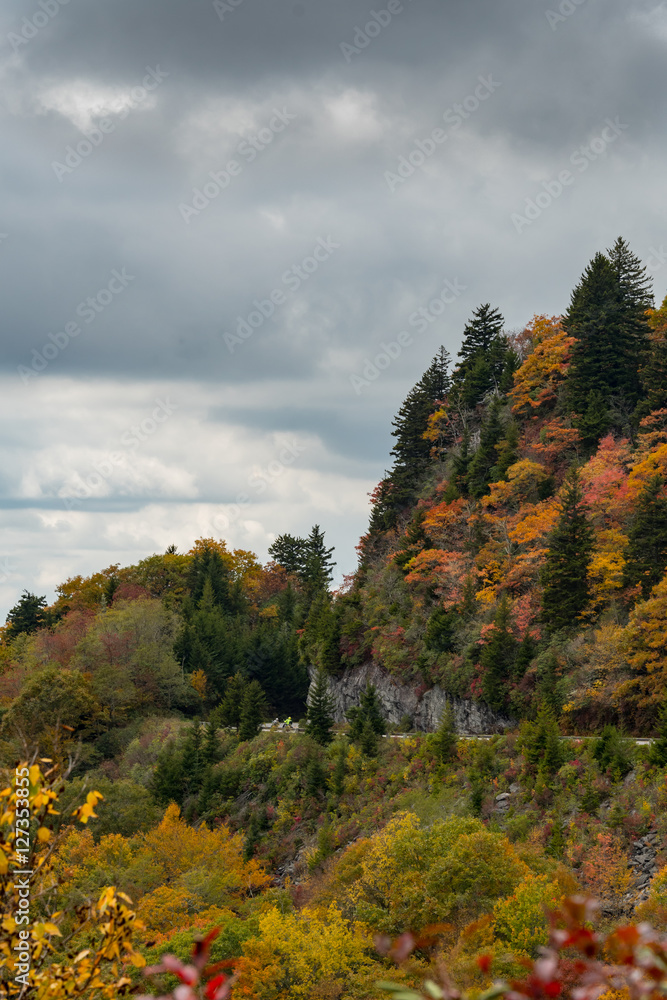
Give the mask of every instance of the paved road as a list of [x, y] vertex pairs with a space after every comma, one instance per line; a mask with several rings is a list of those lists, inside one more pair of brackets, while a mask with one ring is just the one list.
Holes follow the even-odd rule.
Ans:
[[[261, 727], [263, 731], [270, 731], [294, 733], [304, 732], [295, 722], [288, 725], [284, 724], [265, 724]], [[464, 739], [487, 740], [498, 734], [460, 734], [459, 738]], [[387, 734], [384, 738], [404, 739], [414, 735], [426, 735], [418, 731], [414, 733], [392, 734]], [[593, 736], [561, 736], [561, 740], [574, 740], [583, 741], [598, 738]], [[634, 738], [635, 745], [649, 745], [653, 742], [653, 738]]]

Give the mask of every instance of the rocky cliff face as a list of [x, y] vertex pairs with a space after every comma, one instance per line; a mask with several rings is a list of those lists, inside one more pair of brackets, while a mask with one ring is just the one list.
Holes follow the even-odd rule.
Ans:
[[361, 693], [369, 683], [376, 687], [387, 721], [392, 724], [398, 724], [407, 714], [412, 720], [412, 725], [416, 730], [428, 732], [436, 730], [446, 703], [451, 702], [454, 712], [457, 731], [461, 734], [485, 734], [499, 731], [515, 724], [514, 720], [499, 715], [483, 703], [449, 696], [437, 686], [421, 693], [415, 688], [400, 683], [372, 662], [345, 672], [340, 678], [329, 678], [329, 690], [335, 707], [335, 722], [344, 722], [348, 710], [359, 703]]

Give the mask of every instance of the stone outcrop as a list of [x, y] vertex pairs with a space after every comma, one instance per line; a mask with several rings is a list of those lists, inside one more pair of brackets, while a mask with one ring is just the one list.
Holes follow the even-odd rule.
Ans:
[[639, 895], [639, 902], [648, 898], [649, 885], [651, 880], [658, 870], [656, 845], [658, 841], [658, 836], [657, 832], [652, 832], [633, 842], [631, 859], [629, 866], [632, 872], [632, 886], [635, 894]]
[[425, 691], [400, 683], [375, 664], [369, 663], [347, 671], [339, 677], [329, 677], [329, 691], [334, 704], [335, 722], [344, 722], [348, 709], [359, 704], [361, 693], [369, 683], [375, 686], [388, 724], [399, 724], [405, 716], [409, 716], [414, 729], [427, 732], [436, 730], [446, 703], [451, 702], [454, 711], [457, 733], [474, 735], [486, 734], [500, 731], [515, 724], [514, 720], [500, 715], [481, 702], [452, 697], [436, 686]]

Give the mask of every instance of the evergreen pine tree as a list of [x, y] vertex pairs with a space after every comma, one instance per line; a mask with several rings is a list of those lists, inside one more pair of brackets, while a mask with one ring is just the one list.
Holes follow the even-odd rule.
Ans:
[[495, 396], [492, 401], [481, 429], [480, 444], [469, 465], [467, 476], [467, 484], [470, 495], [474, 497], [482, 497], [487, 490], [489, 483], [493, 481], [493, 471], [498, 459], [498, 454], [496, 447], [503, 437], [504, 431], [500, 418], [501, 402], [499, 397]]
[[293, 624], [296, 618], [297, 600], [297, 595], [295, 589], [290, 582], [287, 586], [279, 595], [276, 600], [276, 604], [281, 624], [289, 625]]
[[490, 473], [490, 482], [496, 482], [505, 479], [507, 470], [519, 460], [519, 428], [516, 422], [512, 419], [505, 429], [504, 436], [496, 450], [497, 452], [497, 461]]
[[644, 600], [648, 597], [652, 588], [660, 581], [667, 567], [667, 499], [661, 475], [657, 474], [648, 481], [638, 499], [629, 531], [629, 543], [625, 554], [626, 562], [624, 569], [624, 585], [641, 584]]
[[537, 657], [536, 664], [538, 702], [549, 707], [555, 714], [559, 714], [562, 708], [562, 699], [559, 692], [559, 669], [560, 665], [556, 653], [553, 648], [549, 648]]
[[360, 705], [349, 710], [347, 716], [351, 723], [350, 732], [350, 738], [355, 742], [360, 742], [365, 727], [368, 723], [376, 735], [383, 735], [386, 731], [386, 723], [382, 712], [380, 703], [375, 686], [368, 683], [360, 698]]
[[597, 763], [602, 773], [610, 772], [612, 780], [618, 780], [632, 769], [634, 745], [612, 724], [607, 724], [603, 728], [599, 737], [592, 741], [591, 750], [591, 756]]
[[375, 733], [383, 736], [386, 732], [386, 722], [376, 688], [373, 684], [368, 684], [364, 692], [362, 693], [360, 702], [362, 712], [371, 725]]
[[486, 303], [474, 310], [472, 318], [464, 327], [462, 344], [458, 356], [459, 360], [455, 372], [458, 380], [461, 371], [466, 369], [479, 355], [488, 355], [496, 338], [501, 334], [504, 323], [503, 317], [498, 309], [493, 309], [490, 304]]
[[511, 631], [511, 612], [507, 597], [504, 593], [499, 603], [493, 623], [494, 627], [482, 648], [480, 656], [480, 663], [483, 669], [482, 690], [485, 702], [495, 709], [502, 708], [507, 698], [508, 686], [513, 676], [518, 643]]
[[341, 796], [344, 791], [344, 783], [346, 774], [347, 756], [347, 745], [341, 742], [336, 756], [333, 777], [333, 791], [337, 796]]
[[319, 797], [320, 793], [326, 790], [326, 772], [322, 762], [318, 755], [313, 755], [310, 759], [306, 768], [306, 773], [305, 790], [307, 795], [314, 797]]
[[654, 304], [652, 281], [645, 267], [636, 255], [631, 252], [626, 241], [619, 237], [607, 254], [617, 279], [619, 288], [619, 306], [620, 344], [624, 362], [622, 369], [618, 374], [619, 391], [632, 403], [636, 403], [641, 394], [640, 371], [647, 357], [649, 328], [647, 312]]
[[183, 756], [175, 746], [173, 741], [169, 741], [160, 752], [154, 772], [150, 782], [150, 789], [157, 802], [163, 805], [167, 805], [173, 801], [179, 805], [183, 804], [185, 780], [185, 765]]
[[405, 540], [400, 551], [395, 555], [394, 561], [399, 568], [404, 569], [409, 561], [420, 552], [433, 547], [431, 542], [424, 529], [423, 523], [425, 515], [425, 511], [421, 509], [416, 509], [407, 527], [405, 534]]
[[640, 396], [640, 370], [646, 359], [648, 326], [646, 313], [653, 301], [649, 279], [642, 264], [630, 251], [624, 240], [619, 238], [606, 256], [598, 252], [589, 264], [572, 294], [570, 306], [564, 320], [564, 327], [570, 335], [576, 338], [567, 380], [570, 406], [582, 419], [588, 408], [588, 396], [593, 389], [598, 391], [604, 403], [622, 407], [626, 405], [634, 407]]
[[393, 422], [392, 434], [396, 440], [392, 452], [394, 464], [390, 477], [394, 490], [393, 501], [395, 506], [406, 506], [412, 500], [431, 461], [431, 444], [423, 437], [428, 425], [428, 419], [436, 408], [436, 403], [446, 398], [450, 387], [450, 379], [448, 371], [450, 360], [448, 352], [442, 346], [428, 369], [407, 396]]
[[331, 675], [335, 675], [339, 672], [341, 663], [340, 650], [340, 618], [329, 594], [324, 591], [312, 601], [301, 636], [300, 645], [302, 657], [307, 664], [313, 665]]
[[329, 692], [328, 679], [324, 670], [320, 669], [317, 674], [307, 709], [307, 717], [306, 732], [317, 742], [324, 746], [331, 742], [333, 723], [333, 702]]
[[526, 633], [518, 648], [514, 666], [514, 676], [516, 680], [521, 680], [537, 653], [538, 645], [536, 641], [530, 633]]
[[259, 732], [267, 711], [267, 705], [265, 695], [258, 681], [254, 680], [247, 685], [244, 694], [240, 712], [239, 737], [242, 742], [253, 739]]
[[456, 726], [454, 712], [451, 703], [448, 702], [442, 714], [439, 726], [433, 738], [433, 744], [438, 758], [442, 763], [446, 763], [455, 756], [458, 739], [457, 738]]
[[202, 593], [195, 609], [190, 601], [184, 610], [185, 623], [175, 646], [175, 655], [189, 674], [202, 669], [206, 675], [209, 688], [214, 695], [223, 697], [227, 677], [240, 657], [241, 629], [236, 622], [232, 625], [229, 616], [216, 604], [211, 579], [204, 579]]
[[657, 736], [653, 741], [650, 748], [649, 757], [650, 763], [654, 766], [663, 768], [667, 766], [667, 704], [664, 704], [659, 715], [657, 731]]
[[220, 705], [215, 711], [216, 721], [219, 717], [221, 724], [228, 726], [239, 726], [241, 719], [241, 711], [248, 683], [247, 679], [238, 671], [234, 676], [227, 679], [225, 694]]
[[327, 592], [333, 576], [333, 568], [336, 564], [331, 558], [334, 548], [326, 548], [324, 541], [324, 533], [320, 529], [319, 525], [314, 525], [306, 541], [305, 560], [301, 578], [310, 600], [317, 594]]
[[564, 327], [569, 334], [578, 340], [573, 347], [567, 382], [570, 405], [577, 414], [582, 415], [587, 411], [589, 393], [596, 389], [605, 401], [609, 399], [615, 384], [615, 369], [620, 362], [616, 332], [618, 316], [618, 281], [612, 265], [604, 254], [597, 253], [587, 267], [572, 294], [569, 308], [564, 318]]
[[220, 745], [218, 735], [218, 728], [214, 720], [210, 720], [205, 729], [203, 747], [203, 757], [207, 764], [212, 764], [216, 763], [221, 759], [220, 752]]
[[541, 705], [535, 722], [525, 722], [521, 725], [518, 744], [527, 762], [535, 768], [549, 774], [554, 773], [559, 769], [563, 762], [563, 749], [560, 737], [560, 730], [553, 709], [546, 705]]
[[305, 539], [286, 533], [278, 536], [268, 549], [269, 555], [289, 573], [301, 576], [305, 568], [307, 553], [307, 543]]
[[393, 424], [392, 436], [396, 439], [391, 453], [395, 461], [391, 472], [387, 472], [372, 496], [373, 508], [370, 521], [370, 533], [382, 532], [393, 529], [396, 525], [399, 513], [413, 501], [431, 464], [431, 442], [423, 438], [428, 426], [428, 419], [437, 408], [437, 404], [445, 399], [450, 391], [451, 381], [449, 374], [450, 356], [443, 346], [417, 384], [413, 387], [401, 406]]
[[427, 648], [437, 653], [450, 652], [454, 647], [454, 641], [457, 629], [461, 623], [461, 619], [458, 610], [454, 608], [446, 609], [438, 605], [432, 613], [427, 624], [424, 641]]
[[586, 400], [586, 408], [582, 414], [576, 418], [574, 422], [579, 432], [584, 449], [590, 454], [595, 450], [601, 437], [607, 432], [611, 424], [611, 416], [600, 389], [591, 389]]
[[207, 763], [204, 752], [204, 727], [198, 722], [194, 722], [186, 734], [182, 749], [182, 756], [184, 764], [184, 782], [186, 795], [192, 794], [200, 788], [204, 775]]
[[193, 557], [190, 569], [189, 581], [191, 598], [195, 606], [199, 605], [204, 593], [207, 581], [209, 585], [206, 596], [206, 606], [214, 605], [224, 611], [236, 611], [232, 597], [232, 588], [229, 571], [218, 549], [209, 543], [197, 551]]
[[467, 496], [469, 492], [468, 485], [468, 479], [469, 469], [474, 456], [470, 444], [470, 434], [467, 426], [463, 433], [458, 453], [454, 455], [452, 463], [452, 471], [450, 482], [443, 498], [444, 502], [450, 502], [461, 497]]
[[371, 757], [376, 757], [378, 750], [378, 736], [370, 720], [366, 717], [359, 738], [359, 747], [366, 756]]
[[567, 477], [561, 496], [561, 512], [556, 526], [549, 539], [549, 545], [543, 577], [542, 613], [544, 622], [551, 631], [572, 627], [577, 617], [587, 606], [589, 599], [589, 588], [587, 574], [593, 547], [593, 532], [587, 518], [587, 511], [578, 470], [574, 469]]
[[458, 356], [460, 360], [453, 374], [452, 383], [454, 394], [465, 407], [474, 408], [489, 391], [506, 392], [511, 384], [511, 377], [518, 360], [510, 349], [508, 340], [502, 333], [504, 321], [501, 313], [487, 303], [478, 307], [464, 329], [462, 346]]
[[9, 612], [6, 619], [9, 639], [23, 633], [30, 634], [47, 623], [46, 608], [46, 596], [39, 597], [27, 591], [23, 591], [22, 595], [17, 603]]

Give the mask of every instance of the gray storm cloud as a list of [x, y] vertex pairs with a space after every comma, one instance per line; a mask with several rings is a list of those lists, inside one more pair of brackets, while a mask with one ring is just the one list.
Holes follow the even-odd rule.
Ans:
[[[537, 0], [535, 4], [422, 0], [355, 2], [116, 0], [9, 0], [0, 12], [1, 144], [0, 247], [4, 403], [2, 525], [13, 536], [0, 552], [1, 600], [10, 607], [22, 587], [47, 590], [70, 572], [88, 571], [206, 531], [216, 504], [233, 504], [256, 466], [271, 463], [276, 434], [306, 435], [311, 448], [246, 502], [225, 530], [231, 542], [265, 551], [274, 533], [328, 523], [344, 570], [354, 568], [353, 545], [365, 527], [367, 495], [388, 462], [390, 418], [441, 342], [455, 354], [465, 319], [480, 301], [492, 301], [516, 328], [538, 312], [561, 313], [588, 258], [622, 233], [653, 270], [658, 298], [667, 290], [664, 171], [667, 5], [633, 0]], [[77, 509], [62, 510], [62, 491], [108, 454], [127, 422], [138, 419], [164, 385], [179, 396], [179, 411]], [[353, 377], [393, 342], [401, 348], [389, 367], [356, 392]], [[430, 307], [447, 283], [463, 290], [437, 312]]]

